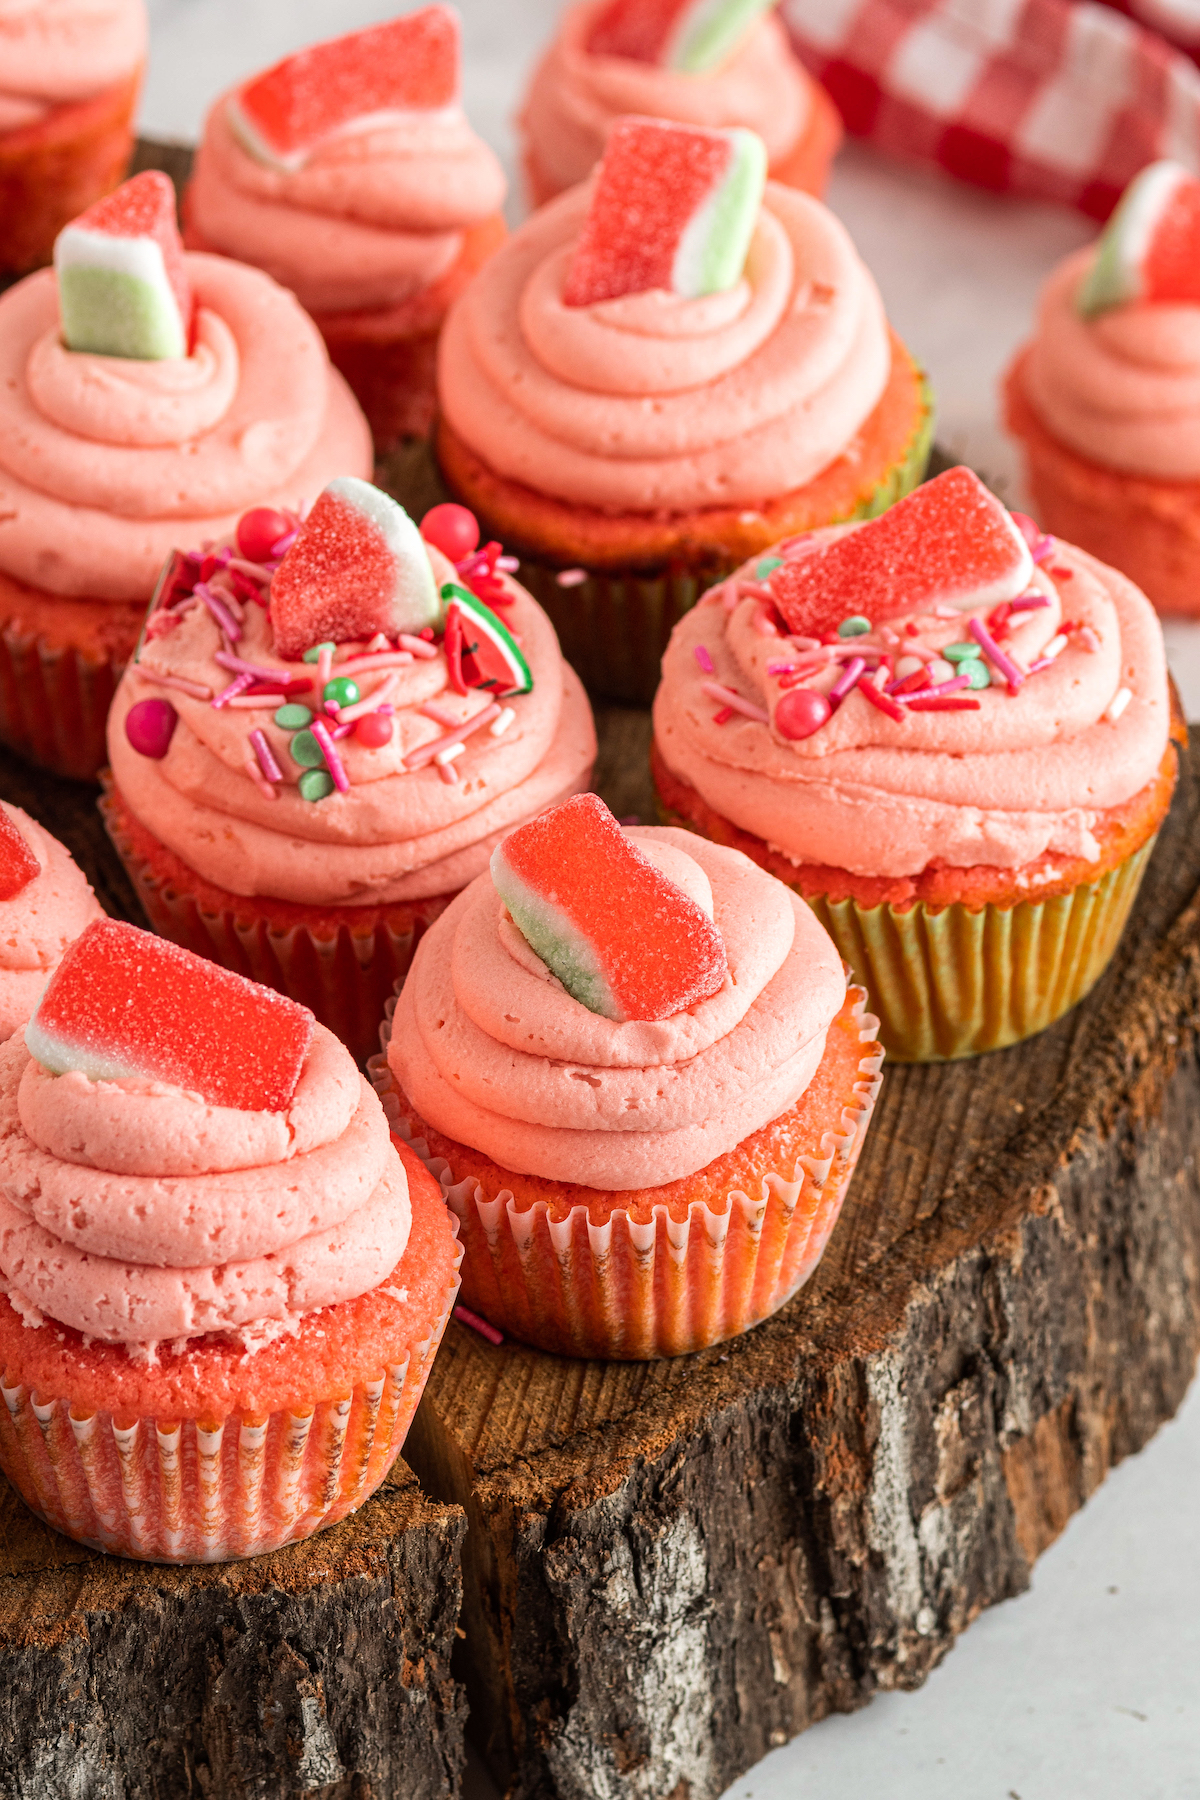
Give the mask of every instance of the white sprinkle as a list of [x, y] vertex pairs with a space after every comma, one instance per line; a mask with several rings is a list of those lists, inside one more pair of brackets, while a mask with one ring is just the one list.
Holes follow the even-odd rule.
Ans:
[[588, 579], [587, 571], [581, 568], [573, 568], [560, 571], [556, 577], [556, 584], [563, 588], [572, 588], [583, 584]]
[[514, 709], [506, 706], [490, 727], [489, 736], [498, 737], [504, 734], [514, 721], [516, 716]]
[[923, 660], [915, 655], [906, 655], [900, 657], [896, 663], [895, 668], [896, 678], [903, 679], [910, 675], [915, 673], [924, 666]]
[[1109, 723], [1116, 723], [1128, 706], [1133, 696], [1131, 690], [1122, 686], [1117, 692], [1103, 716]]
[[1065, 634], [1059, 633], [1048, 642], [1041, 654], [1043, 658], [1053, 658], [1058, 656], [1067, 645], [1068, 639]]
[[934, 685], [939, 685], [946, 681], [954, 679], [959, 672], [953, 665], [943, 658], [936, 658], [927, 665], [927, 672], [930, 682]]
[[433, 761], [440, 767], [445, 767], [456, 758], [465, 753], [465, 744], [460, 742], [453, 745], [448, 746], [434, 756]]

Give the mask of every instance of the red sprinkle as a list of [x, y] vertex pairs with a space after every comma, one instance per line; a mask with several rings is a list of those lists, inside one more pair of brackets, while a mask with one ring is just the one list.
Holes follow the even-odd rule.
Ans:
[[733, 715], [733, 709], [726, 706], [720, 709], [717, 713], [713, 715], [713, 722], [718, 725], [725, 725]]
[[494, 1346], [498, 1347], [504, 1343], [503, 1334], [495, 1327], [471, 1310], [461, 1305], [456, 1305], [452, 1316], [460, 1323], [478, 1333]]
[[890, 691], [892, 695], [913, 693], [928, 685], [931, 685], [927, 667], [923, 665], [920, 669], [913, 671], [907, 676], [892, 684]]
[[904, 709], [899, 706], [871, 680], [863, 678], [857, 685], [857, 690], [875, 707], [897, 722], [903, 722], [905, 715]]
[[1049, 573], [1056, 579], [1063, 580], [1072, 579], [1074, 572], [1069, 567], [1061, 566], [1053, 566], [1049, 569]]
[[923, 699], [915, 698], [908, 703], [909, 712], [922, 711], [980, 710], [980, 702], [972, 697], [956, 695], [939, 695]]

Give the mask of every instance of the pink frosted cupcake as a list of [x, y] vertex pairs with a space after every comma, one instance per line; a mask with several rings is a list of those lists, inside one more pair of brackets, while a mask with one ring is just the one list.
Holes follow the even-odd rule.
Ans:
[[308, 1536], [355, 1509], [376, 1489], [400, 1449], [457, 1289], [455, 1235], [435, 1186], [411, 1152], [393, 1143], [380, 1105], [340, 1044], [301, 1008], [122, 923], [92, 925], [65, 956], [27, 1030], [0, 1048], [0, 1366], [0, 1465], [31, 1507], [55, 1529], [94, 1547], [157, 1562], [209, 1562], [256, 1554]]
[[333, 360], [347, 378], [368, 415], [380, 452], [407, 435], [424, 436], [433, 418], [436, 342], [448, 306], [503, 237], [505, 178], [495, 154], [474, 134], [460, 106], [459, 22], [453, 8], [437, 5], [303, 51], [220, 98], [210, 112], [185, 201], [188, 244], [253, 262], [293, 291], [321, 328]]
[[105, 915], [98, 901], [67, 849], [20, 809], [0, 801], [0, 1040], [6, 1040], [29, 1018], [48, 979], [67, 947], [90, 922]]
[[766, 140], [772, 179], [820, 196], [843, 131], [835, 107], [792, 52], [787, 36], [769, 5], [704, 7], [668, 0], [584, 0], [567, 8], [557, 35], [536, 69], [521, 114], [526, 178], [535, 207], [586, 178], [602, 154], [609, 127], [621, 115], [638, 114], [709, 127], [750, 126]]

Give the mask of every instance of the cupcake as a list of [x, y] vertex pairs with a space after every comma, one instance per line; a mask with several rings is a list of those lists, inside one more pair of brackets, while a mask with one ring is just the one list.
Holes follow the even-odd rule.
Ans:
[[132, 650], [165, 557], [176, 542], [202, 544], [229, 531], [248, 507], [294, 506], [339, 472], [369, 475], [373, 459], [367, 424], [310, 322], [292, 297], [258, 271], [222, 258], [183, 254], [174, 227], [174, 192], [164, 174], [138, 175], [59, 235], [55, 270], [38, 271], [0, 296], [0, 740], [59, 774], [93, 778], [104, 761], [104, 722], [120, 673]]
[[147, 24], [143, 0], [9, 0], [0, 6], [0, 273], [22, 273], [49, 260], [56, 236], [63, 225], [117, 185], [126, 171], [133, 144], [133, 119], [146, 49]]
[[324, 334], [331, 357], [360, 399], [382, 453], [407, 436], [425, 437], [433, 417], [437, 340], [447, 308], [504, 237], [505, 178], [495, 154], [474, 134], [460, 106], [459, 22], [451, 6], [437, 5], [300, 52], [218, 99], [208, 117], [185, 200], [186, 240], [192, 249], [217, 251], [257, 265], [294, 292]]
[[585, 0], [566, 9], [556, 37], [536, 69], [520, 116], [526, 180], [535, 207], [586, 179], [603, 153], [608, 129], [619, 116], [637, 114], [708, 127], [748, 126], [764, 138], [772, 179], [820, 196], [843, 132], [834, 105], [796, 57], [770, 4], [706, 6], [685, 0], [647, 7], [642, 0]]
[[306, 1537], [358, 1508], [384, 1478], [406, 1434], [457, 1289], [455, 1233], [435, 1183], [407, 1147], [393, 1141], [378, 1100], [338, 1041], [295, 1004], [120, 922], [92, 923], [65, 955], [27, 1028], [0, 1047], [0, 1388], [0, 1466], [35, 1512], [57, 1531], [93, 1547], [154, 1562], [213, 1562], [257, 1554]]
[[68, 850], [22, 810], [0, 800], [0, 1042], [8, 1039], [32, 1014], [50, 973], [56, 968], [68, 946], [93, 920], [104, 917], [103, 910]]
[[595, 181], [566, 193], [530, 219], [481, 271], [450, 312], [440, 351], [437, 456], [451, 492], [521, 559], [521, 576], [554, 621], [566, 654], [592, 688], [613, 698], [649, 702], [670, 627], [711, 581], [789, 533], [877, 512], [907, 490], [923, 473], [932, 425], [922, 374], [888, 327], [874, 283], [834, 215], [804, 193], [763, 181], [765, 148], [750, 130], [711, 131], [631, 118], [614, 125]]
[[1162, 614], [1198, 617], [1200, 608], [1200, 183], [1175, 163], [1150, 164], [1130, 185], [1097, 245], [1069, 257], [1053, 272], [1042, 294], [1035, 337], [1016, 357], [1005, 379], [1007, 427], [1021, 443], [1036, 509], [1043, 525], [1122, 571], [1140, 586]]
[[867, 989], [889, 1054], [904, 1061], [938, 1061], [1002, 1047], [1043, 1029], [1083, 997], [1109, 961], [1133, 901], [1177, 778], [1171, 703], [1160, 627], [1145, 596], [1118, 572], [1006, 512], [968, 469], [940, 475], [879, 520], [781, 543], [765, 582], [759, 562], [712, 591], [674, 630], [654, 708], [653, 767], [663, 818], [743, 851], [805, 898]]
[[425, 540], [397, 503], [363, 481], [348, 478], [329, 484], [280, 562], [252, 560], [287, 520], [257, 511], [242, 519], [234, 546], [172, 559], [139, 650], [117, 690], [109, 721], [110, 785], [105, 821], [154, 927], [169, 938], [301, 1000], [363, 1059], [376, 1047], [385, 1000], [408, 966], [417, 939], [460, 889], [484, 869], [494, 845], [513, 826], [588, 785], [597, 748], [590, 710], [577, 678], [562, 661], [550, 622], [529, 595], [480, 551], [454, 562]]
[[835, 1224], [875, 1100], [882, 1057], [861, 989], [851, 988], [831, 939], [795, 896], [742, 855], [669, 828], [620, 828], [596, 796], [584, 795], [514, 832], [422, 940], [372, 1071], [394, 1127], [438, 1177], [464, 1242], [463, 1300], [495, 1326], [543, 1349], [574, 1356], [640, 1359], [690, 1352], [742, 1331], [776, 1311], [812, 1273]]

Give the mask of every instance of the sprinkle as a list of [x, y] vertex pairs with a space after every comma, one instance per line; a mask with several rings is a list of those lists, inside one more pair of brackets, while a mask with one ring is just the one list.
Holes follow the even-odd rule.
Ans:
[[1067, 647], [1068, 637], [1060, 632], [1048, 642], [1041, 655], [1043, 660], [1053, 660]]
[[373, 711], [393, 692], [399, 679], [398, 673], [393, 671], [368, 695], [353, 704], [339, 708], [338, 717], [340, 723], [348, 724]]
[[703, 645], [696, 645], [694, 649], [694, 658], [698, 665], [705, 673], [710, 675], [715, 673], [715, 667], [708, 649]]
[[701, 691], [708, 697], [721, 703], [721, 706], [759, 723], [768, 724], [768, 715], [762, 708], [755, 705], [721, 683], [709, 680], [701, 682]]
[[459, 776], [452, 764], [442, 763], [437, 765], [439, 776], [445, 784], [456, 784], [459, 780]]
[[1103, 716], [1109, 722], [1115, 724], [1129, 705], [1133, 697], [1131, 690], [1126, 687], [1120, 687]]
[[277, 763], [265, 734], [261, 729], [256, 728], [250, 732], [249, 739], [262, 772], [269, 782], [282, 782], [283, 774]]
[[1010, 603], [1010, 612], [1017, 612], [1045, 608], [1051, 604], [1049, 597], [1039, 593], [1030, 593]]
[[1005, 678], [1011, 692], [1015, 694], [1021, 687], [1025, 678], [1024, 674], [1017, 664], [1000, 649], [984, 624], [978, 617], [973, 617], [969, 624], [969, 629], [987, 657]]
[[[955, 692], [972, 685], [971, 676], [965, 673], [957, 675], [950, 679], [920, 690], [918, 697], [923, 701], [930, 698]], [[910, 700], [909, 704], [915, 704], [915, 700]]]
[[243, 765], [244, 771], [253, 783], [265, 797], [274, 800], [278, 798], [276, 790], [264, 777], [254, 758], [248, 756]]
[[500, 715], [501, 709], [497, 703], [493, 702], [455, 729], [451, 734], [420, 747], [405, 757], [404, 762], [406, 770], [413, 771], [419, 769], [436, 760], [438, 753], [455, 743], [463, 740], [484, 725], [489, 724]]
[[281, 730], [296, 731], [307, 729], [311, 724], [313, 715], [309, 708], [301, 704], [285, 703], [274, 713], [273, 721]]
[[505, 574], [515, 574], [520, 566], [519, 558], [509, 555], [501, 555], [496, 558], [494, 567]]
[[462, 740], [456, 743], [448, 746], [433, 757], [434, 763], [440, 767], [445, 766], [465, 753], [466, 745]]
[[450, 730], [456, 730], [461, 722], [447, 707], [441, 706], [436, 702], [430, 701], [420, 705], [417, 710], [424, 716]]
[[241, 626], [230, 610], [205, 582], [200, 582], [193, 588], [193, 594], [204, 603], [218, 626], [229, 639], [234, 642], [238, 641], [242, 635]]
[[302, 660], [307, 664], [320, 663], [321, 652], [328, 652], [331, 657], [336, 647], [332, 641], [326, 641], [309, 647], [303, 654]]
[[980, 702], [973, 697], [959, 694], [953, 695], [942, 694], [933, 697], [919, 696], [908, 703], [910, 711], [980, 710]]
[[864, 696], [875, 707], [897, 722], [903, 722], [905, 715], [904, 710], [871, 680], [864, 678], [857, 683], [857, 692]]
[[733, 709], [726, 705], [713, 715], [713, 723], [722, 726], [726, 724], [734, 715]]
[[515, 720], [516, 716], [515, 710], [510, 707], [504, 707], [489, 729], [489, 735], [498, 738], [506, 732]]
[[981, 648], [975, 641], [950, 644], [943, 647], [941, 653], [942, 659], [954, 664], [981, 658]]
[[279, 672], [244, 660], [230, 651], [222, 649], [214, 653], [213, 660], [220, 666], [236, 674], [246, 674], [254, 679], [268, 684], [277, 682], [280, 678]]
[[439, 653], [436, 645], [423, 637], [419, 637], [403, 632], [397, 636], [397, 644], [401, 650], [406, 650], [416, 657], [426, 660], [436, 659]]
[[259, 710], [268, 711], [275, 707], [284, 696], [282, 692], [277, 691], [273, 695], [269, 693], [252, 693], [248, 692], [236, 695], [227, 702], [227, 710], [244, 711]]
[[1091, 626], [1083, 626], [1078, 633], [1082, 645], [1086, 650], [1093, 653], [1098, 651], [1101, 646], [1099, 637]]
[[995, 633], [1001, 631], [1006, 625], [1012, 610], [1011, 602], [1003, 602], [992, 609], [988, 616], [987, 623], [988, 629]]
[[136, 664], [133, 671], [143, 680], [156, 685], [180, 691], [198, 700], [212, 700], [212, 688], [180, 677], [165, 675], [150, 671], [144, 664]]
[[375, 634], [366, 645], [366, 652], [370, 654], [390, 650], [391, 646], [390, 641], [382, 631]]
[[581, 585], [588, 579], [587, 571], [581, 568], [570, 568], [558, 572], [555, 579], [558, 586], [568, 589]]
[[826, 696], [831, 707], [836, 707], [855, 686], [866, 669], [865, 659], [859, 656], [854, 658], [847, 664], [838, 680]]
[[235, 698], [243, 693], [251, 684], [254, 678], [244, 673], [235, 677], [234, 681], [211, 701], [213, 708], [222, 708]]
[[773, 603], [760, 603], [756, 609], [753, 621], [753, 629], [757, 635], [767, 637], [778, 637], [782, 634], [777, 623]]
[[755, 578], [759, 581], [766, 581], [773, 571], [782, 565], [783, 559], [776, 555], [768, 555], [761, 558], [756, 565], [754, 572]]
[[329, 796], [334, 790], [334, 783], [326, 769], [307, 768], [299, 777], [298, 786], [301, 797], [307, 801], [315, 803]]
[[229, 571], [243, 574], [265, 586], [269, 586], [272, 578], [272, 572], [265, 565], [248, 560], [239, 556], [230, 555], [226, 565]]
[[334, 650], [334, 646], [329, 643], [323, 643], [320, 647], [317, 660], [318, 684], [323, 691], [330, 679]]
[[797, 666], [794, 662], [769, 662], [766, 666], [766, 672], [771, 675], [784, 675], [793, 673]]
[[471, 1310], [461, 1305], [456, 1305], [453, 1311], [454, 1318], [465, 1326], [477, 1332], [493, 1345], [498, 1347], [504, 1343], [503, 1333]]
[[939, 604], [933, 610], [935, 616], [942, 619], [953, 619], [959, 616], [958, 609], [946, 604]]
[[838, 636], [844, 639], [860, 636], [870, 632], [872, 628], [870, 620], [861, 615], [853, 615], [842, 620], [837, 627]]
[[358, 675], [390, 668], [411, 666], [413, 659], [412, 653], [407, 651], [400, 651], [365, 655], [348, 660], [338, 666], [339, 675]]
[[1061, 566], [1052, 566], [1049, 571], [1050, 575], [1057, 580], [1066, 580], [1073, 579], [1074, 573], [1069, 567]]
[[350, 783], [339, 755], [324, 721], [314, 717], [310, 730], [322, 752], [330, 775], [339, 792], [349, 792]]
[[916, 670], [912, 670], [888, 684], [885, 691], [890, 695], [908, 695], [928, 686], [930, 680], [923, 665]]

